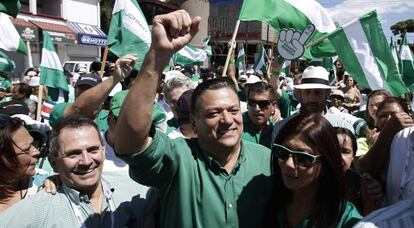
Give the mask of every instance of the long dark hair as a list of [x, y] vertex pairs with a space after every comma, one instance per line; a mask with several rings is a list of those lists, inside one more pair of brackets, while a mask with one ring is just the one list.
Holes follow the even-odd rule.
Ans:
[[9, 197], [10, 197], [13, 192], [9, 188], [13, 188], [16, 183], [18, 183], [19, 177], [16, 171], [17, 168], [22, 167], [18, 160], [13, 146], [12, 137], [13, 133], [17, 131], [20, 127], [24, 127], [23, 122], [19, 119], [11, 117], [4, 121], [8, 121], [0, 128], [0, 202]]
[[[321, 160], [321, 171], [318, 180], [318, 185], [317, 194], [314, 207], [309, 218], [310, 221], [308, 227], [328, 227], [335, 226], [340, 220], [345, 208], [346, 192], [345, 179], [339, 143], [334, 129], [327, 120], [319, 114], [313, 114], [311, 115], [299, 115], [295, 116], [288, 121], [280, 131], [275, 141], [276, 144], [281, 144], [293, 136], [297, 135], [301, 135], [305, 137], [306, 143], [318, 149], [319, 153], [323, 156]], [[274, 224], [273, 227], [278, 225], [275, 217], [282, 213], [285, 209], [288, 203], [292, 198], [292, 191], [286, 187], [281, 176], [281, 172], [276, 155], [272, 152], [271, 161], [272, 172], [274, 183], [272, 196], [268, 206], [269, 210], [265, 219], [267, 225]]]

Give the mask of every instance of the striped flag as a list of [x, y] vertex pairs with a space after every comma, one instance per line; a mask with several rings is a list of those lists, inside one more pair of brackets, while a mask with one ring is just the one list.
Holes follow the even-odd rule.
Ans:
[[399, 55], [401, 62], [401, 70], [402, 78], [406, 86], [410, 88], [411, 91], [414, 91], [414, 72], [413, 55], [409, 47], [407, 42], [406, 33], [403, 33], [401, 43]]
[[173, 60], [174, 64], [190, 65], [197, 64], [202, 64], [207, 58], [207, 52], [204, 50], [196, 47], [191, 44], [188, 44], [185, 46], [173, 55]]
[[239, 73], [241, 72], [245, 72], [246, 70], [246, 63], [245, 59], [246, 57], [243, 45], [239, 50], [238, 53], [236, 60], [236, 66], [238, 69]]
[[0, 51], [0, 71], [3, 72], [13, 72], [15, 68], [15, 64], [13, 60], [9, 58], [6, 54]]
[[261, 70], [263, 72], [267, 72], [266, 59], [266, 52], [262, 44], [261, 47], [259, 51], [258, 55], [253, 68], [256, 71]]
[[61, 63], [57, 54], [53, 43], [47, 31], [43, 31], [43, 40], [42, 57], [40, 65], [41, 74], [40, 77], [40, 84], [47, 86], [48, 90], [48, 99], [57, 102], [57, 101], [61, 102], [69, 100], [68, 99], [69, 88], [65, 77]]
[[26, 46], [24, 42], [21, 38], [19, 34], [14, 26], [11, 21], [8, 15], [4, 14], [5, 13], [0, 13], [0, 49], [13, 52], [19, 52], [25, 55], [27, 54], [27, 50]]
[[330, 34], [329, 39], [336, 50], [345, 68], [361, 86], [374, 90], [379, 89], [386, 89], [394, 96], [399, 96], [409, 91], [402, 81], [397, 67], [386, 39], [380, 23], [377, 17], [376, 11], [372, 11], [356, 20]]
[[0, 12], [7, 14], [15, 18], [17, 15], [21, 7], [21, 4], [19, 0], [3, 0], [1, 1], [0, 2]]
[[400, 63], [399, 57], [397, 53], [397, 46], [395, 42], [394, 40], [393, 42], [393, 37], [391, 37], [390, 46], [391, 52], [393, 56], [395, 63], [398, 64]]
[[[309, 24], [313, 24], [316, 30], [307, 42], [309, 43], [314, 41], [329, 33], [334, 31], [336, 27], [332, 19], [320, 4], [314, 0], [245, 0], [243, 2], [240, 14], [239, 19], [243, 21], [259, 20], [267, 23], [279, 32], [283, 29], [294, 29], [297, 31], [303, 32]], [[313, 57], [326, 57], [336, 55], [334, 49], [331, 45], [328, 40], [325, 40], [319, 44], [312, 47], [309, 52]]]
[[49, 121], [50, 113], [53, 107], [56, 103], [56, 102], [49, 100], [44, 100], [43, 103], [41, 113], [41, 118], [42, 122], [49, 124]]
[[212, 49], [210, 45], [208, 44], [211, 37], [211, 35], [210, 35], [206, 37], [203, 42], [203, 50], [207, 52], [205, 53], [209, 56], [213, 55], [212, 54]]
[[108, 46], [110, 51], [114, 54], [119, 57], [129, 54], [136, 54], [138, 58], [134, 67], [135, 69], [140, 70], [144, 57], [148, 51], [151, 43], [151, 33], [147, 22], [136, 0], [116, 0], [113, 10], [108, 36]]

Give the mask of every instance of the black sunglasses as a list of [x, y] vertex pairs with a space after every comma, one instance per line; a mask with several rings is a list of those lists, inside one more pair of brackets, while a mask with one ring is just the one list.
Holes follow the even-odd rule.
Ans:
[[305, 152], [298, 151], [294, 151], [288, 148], [278, 144], [273, 144], [272, 151], [272, 153], [274, 153], [278, 159], [285, 161], [290, 157], [292, 156], [294, 163], [301, 166], [305, 167], [309, 167], [311, 166], [323, 156], [321, 155], [315, 155]]
[[257, 104], [261, 110], [262, 109], [263, 109], [267, 107], [271, 104], [272, 101], [266, 100], [259, 100], [261, 101], [252, 100], [248, 99], [247, 104], [252, 107], [256, 107]]

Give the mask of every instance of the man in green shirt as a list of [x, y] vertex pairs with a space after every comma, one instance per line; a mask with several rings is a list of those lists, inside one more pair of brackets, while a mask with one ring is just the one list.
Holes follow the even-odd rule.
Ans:
[[242, 139], [248, 141], [259, 144], [271, 148], [271, 140], [273, 125], [271, 118], [276, 108], [276, 104], [274, 90], [268, 83], [264, 82], [256, 82], [258, 83], [251, 84], [248, 91], [247, 107], [248, 111], [243, 114], [243, 132]]
[[115, 151], [130, 165], [130, 176], [141, 184], [153, 186], [159, 190], [161, 204], [160, 221], [161, 227], [262, 227], [265, 208], [270, 196], [272, 181], [270, 177], [270, 150], [257, 144], [241, 141], [243, 129], [240, 103], [232, 81], [226, 77], [209, 80], [200, 84], [195, 90], [191, 102], [191, 122], [197, 134], [198, 139], [169, 139], [164, 133], [154, 130], [150, 120], [159, 80], [164, 66], [167, 65], [172, 54], [186, 45], [197, 32], [200, 21], [199, 17], [192, 19], [183, 9], [169, 14], [156, 16], [153, 21], [152, 37], [153, 41], [137, 78], [124, 101], [118, 120], [115, 135]]
[[49, 160], [62, 183], [60, 189], [53, 195], [42, 191], [37, 194], [14, 205], [0, 215], [0, 227], [59, 227], [63, 228], [82, 227], [143, 227], [153, 222], [152, 214], [156, 204], [156, 199], [146, 186], [134, 192], [134, 195], [130, 194], [127, 189], [119, 188], [115, 178], [110, 184], [101, 176], [105, 159], [105, 149], [97, 127], [93, 120], [83, 117], [68, 117], [61, 120], [56, 126], [51, 138]]

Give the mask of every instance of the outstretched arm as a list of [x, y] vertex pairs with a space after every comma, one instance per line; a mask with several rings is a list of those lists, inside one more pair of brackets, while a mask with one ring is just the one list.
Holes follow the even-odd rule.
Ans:
[[70, 104], [64, 111], [64, 115], [65, 117], [75, 113], [83, 115], [91, 118], [95, 118], [97, 114], [100, 110], [101, 106], [109, 95], [111, 91], [116, 85], [118, 83], [131, 72], [134, 65], [137, 57], [133, 55], [127, 55], [118, 59], [115, 64], [115, 69], [112, 76], [111, 76], [106, 80], [99, 84], [87, 90], [80, 95], [73, 104]]
[[153, 105], [158, 85], [164, 66], [168, 64], [169, 60], [173, 53], [177, 51], [187, 44], [194, 36], [197, 32], [201, 18], [199, 17], [192, 19], [185, 10], [179, 10], [168, 14], [156, 16], [153, 21], [152, 39], [152, 43], [148, 52], [145, 57], [140, 71], [136, 79], [124, 101], [117, 123], [117, 127], [115, 132], [115, 147], [118, 154], [127, 154], [143, 150], [153, 140], [150, 136], [151, 120]]

